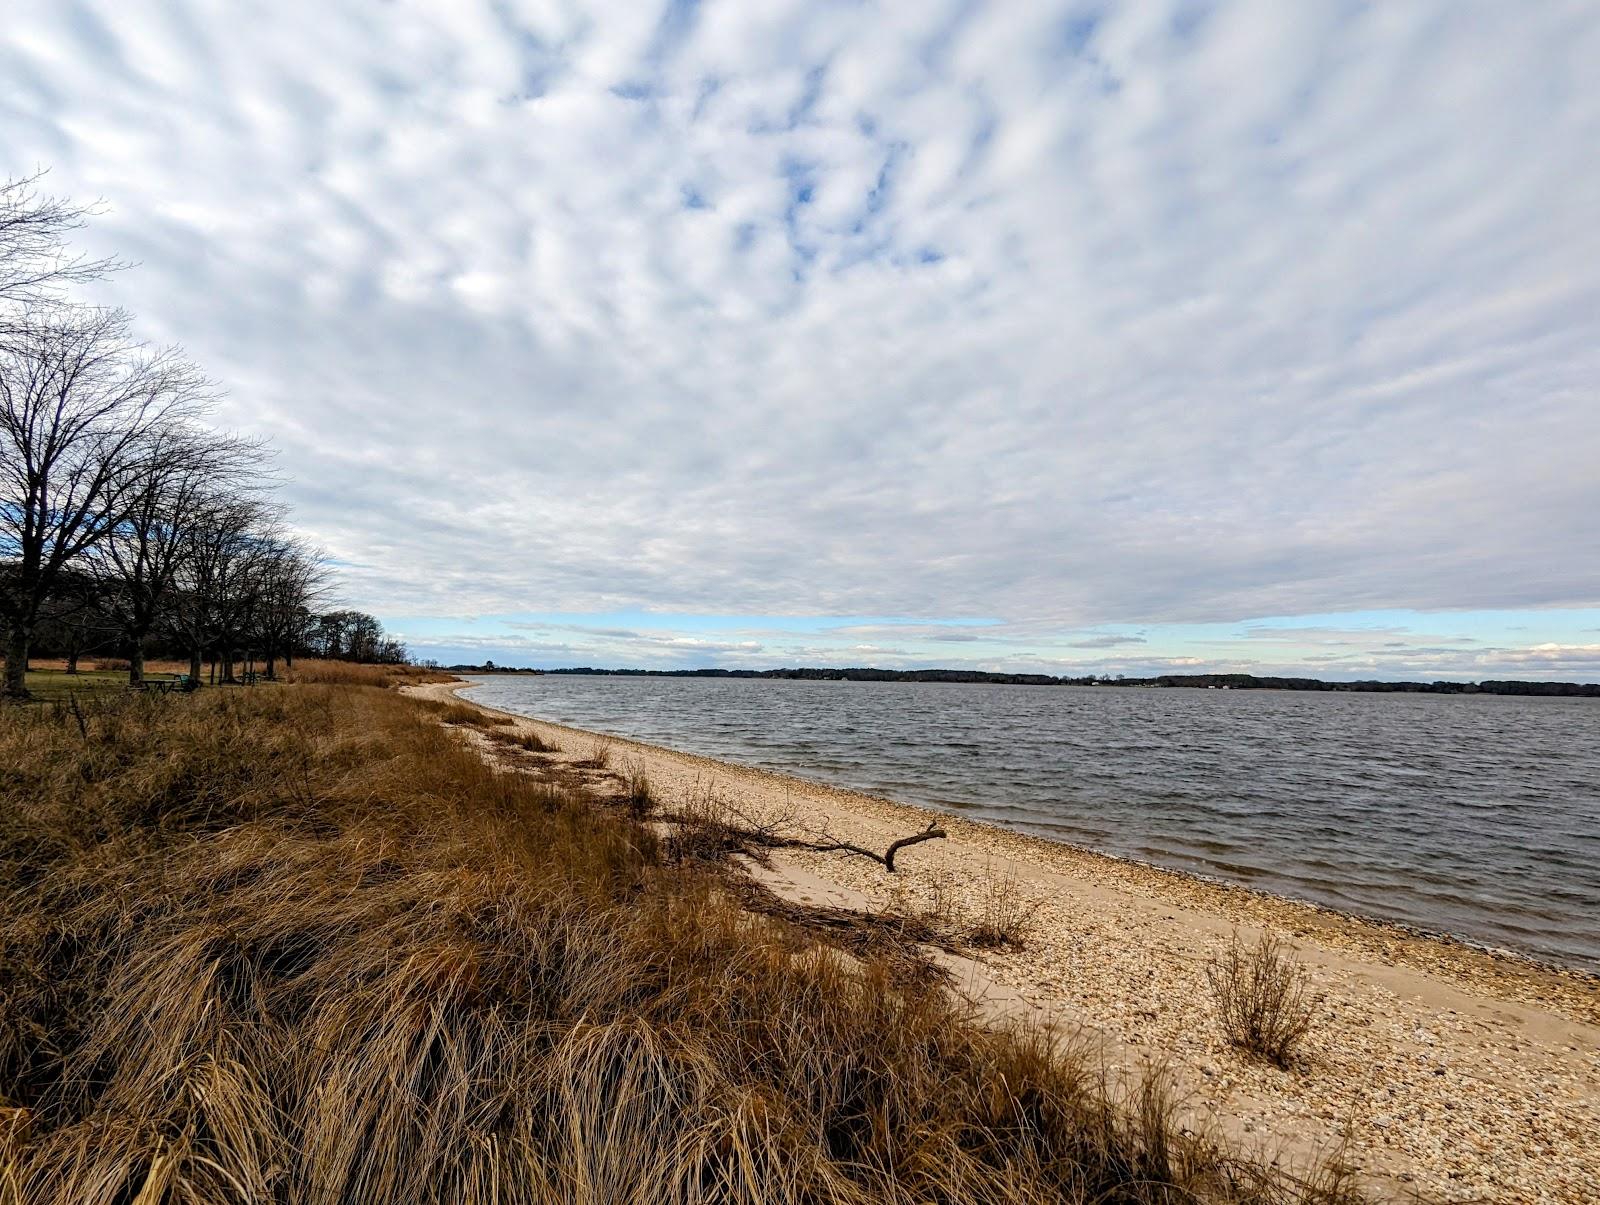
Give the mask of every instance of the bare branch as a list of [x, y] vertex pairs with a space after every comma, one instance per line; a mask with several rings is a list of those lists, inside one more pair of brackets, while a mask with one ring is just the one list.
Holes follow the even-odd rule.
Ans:
[[735, 851], [768, 851], [776, 849], [796, 849], [822, 853], [847, 853], [869, 859], [895, 874], [895, 858], [901, 849], [924, 842], [948, 837], [944, 829], [934, 820], [923, 830], [892, 842], [882, 854], [861, 845], [836, 838], [825, 828], [817, 837], [791, 835], [787, 830], [797, 827], [793, 807], [786, 807], [780, 814], [754, 817], [716, 796], [709, 787], [701, 787], [698, 780], [685, 805], [665, 818], [674, 821], [687, 839], [683, 846], [718, 858]]
[[796, 838], [784, 838], [777, 843], [777, 847], [805, 849], [816, 852], [846, 852], [865, 857], [880, 864], [890, 873], [895, 873], [895, 857], [901, 849], [930, 840], [947, 838], [947, 832], [935, 822], [931, 820], [927, 828], [917, 833], [892, 842], [882, 855], [852, 843], [832, 839], [824, 832], [824, 840], [815, 842]]
[[96, 259], [68, 251], [67, 236], [83, 227], [101, 208], [100, 204], [81, 206], [41, 193], [37, 187], [46, 173], [41, 171], [29, 176], [0, 183], [0, 301], [17, 305], [37, 305], [58, 300], [62, 286], [96, 280], [123, 265], [111, 258]]

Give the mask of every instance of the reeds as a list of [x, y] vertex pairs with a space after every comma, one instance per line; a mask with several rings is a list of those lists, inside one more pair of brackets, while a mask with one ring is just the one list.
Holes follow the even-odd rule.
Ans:
[[983, 1029], [944, 991], [907, 989], [876, 964], [849, 961], [740, 908], [715, 873], [692, 861], [667, 862], [644, 824], [518, 775], [497, 772], [413, 700], [366, 687], [302, 685], [281, 690], [95, 700], [75, 718], [59, 708], [0, 711], [0, 1203], [227, 1202], [785, 1203], [1292, 1200], [1297, 1191], [1205, 1144], [1180, 1138], [1158, 1103], [1130, 1110], [1110, 1100], [1088, 1060], [1066, 1056], [1047, 1033]]

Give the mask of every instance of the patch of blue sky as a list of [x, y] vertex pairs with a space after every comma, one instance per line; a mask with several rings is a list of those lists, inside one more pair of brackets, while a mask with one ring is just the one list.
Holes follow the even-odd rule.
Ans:
[[1542, 640], [1560, 641], [1572, 638], [1600, 624], [1600, 609], [1474, 610], [1425, 612], [1401, 609], [1390, 609], [1269, 617], [1222, 625], [1183, 625], [1192, 632], [1201, 627], [1224, 636], [1238, 636], [1244, 629], [1279, 629], [1290, 633], [1295, 629], [1336, 629], [1377, 632], [1398, 629], [1414, 633], [1477, 640], [1488, 644], [1533, 643]]
[[1060, 31], [1060, 48], [1071, 55], [1080, 55], [1084, 53], [1101, 23], [1101, 15], [1097, 12], [1075, 12], [1062, 23]]

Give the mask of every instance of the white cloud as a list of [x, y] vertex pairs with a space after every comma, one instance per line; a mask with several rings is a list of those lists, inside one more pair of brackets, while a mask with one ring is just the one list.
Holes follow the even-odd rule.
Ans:
[[449, 3], [256, 7], [22, 0], [0, 35], [0, 171], [54, 164], [56, 188], [111, 203], [91, 239], [142, 263], [113, 286], [157, 337], [179, 339], [234, 390], [227, 418], [283, 446], [299, 523], [348, 562], [351, 600], [389, 614], [657, 608], [719, 613], [989, 615], [1044, 628], [1364, 610], [1600, 606], [1599, 460], [1600, 138], [1600, 15], [1587, 3], [1235, 4], [997, 5], [704, 4], [693, 6]]

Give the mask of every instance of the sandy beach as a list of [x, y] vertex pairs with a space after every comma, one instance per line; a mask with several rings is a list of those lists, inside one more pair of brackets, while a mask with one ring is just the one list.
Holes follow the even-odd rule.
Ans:
[[[1441, 939], [821, 784], [640, 743], [613, 738], [608, 773], [631, 768], [646, 775], [663, 809], [710, 794], [750, 816], [778, 819], [798, 836], [829, 836], [879, 850], [937, 819], [949, 836], [903, 850], [894, 875], [860, 856], [779, 850], [769, 868], [752, 868], [775, 890], [799, 901], [874, 911], [936, 904], [959, 912], [999, 889], [1037, 903], [1036, 926], [1023, 948], [939, 955], [961, 989], [991, 1014], [1054, 1023], [1068, 1040], [1094, 1043], [1113, 1078], [1129, 1080], [1157, 1071], [1170, 1077], [1192, 1126], [1214, 1129], [1292, 1167], [1333, 1152], [1360, 1170], [1377, 1194], [1447, 1200], [1590, 1202], [1600, 1199], [1600, 980]], [[1235, 932], [1252, 941], [1265, 927], [1289, 939], [1308, 968], [1319, 1003], [1302, 1064], [1286, 1071], [1250, 1060], [1226, 1045], [1214, 1017], [1204, 966]], [[566, 768], [591, 756], [598, 736], [578, 729], [516, 716], [515, 730], [539, 735]], [[413, 689], [425, 698], [448, 699], [465, 684], [447, 683]]]

